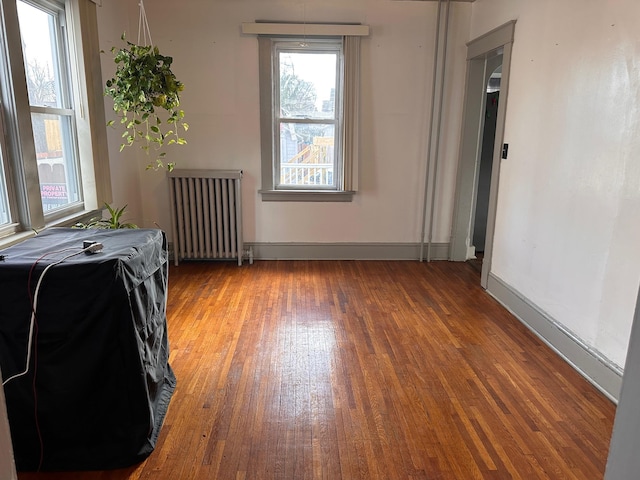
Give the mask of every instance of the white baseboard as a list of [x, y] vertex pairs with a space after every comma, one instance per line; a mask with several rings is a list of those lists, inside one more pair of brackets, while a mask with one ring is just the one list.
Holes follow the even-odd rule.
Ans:
[[[254, 258], [258, 260], [418, 260], [420, 256], [420, 245], [411, 243], [253, 243], [245, 242], [245, 248], [253, 248]], [[449, 253], [449, 243], [433, 243], [431, 247], [431, 260], [447, 260]]]
[[506, 308], [537, 336], [557, 353], [585, 378], [616, 404], [618, 400], [622, 383], [623, 369], [609, 360], [596, 350], [589, 346], [517, 291], [493, 274], [489, 274], [487, 292], [491, 295]]

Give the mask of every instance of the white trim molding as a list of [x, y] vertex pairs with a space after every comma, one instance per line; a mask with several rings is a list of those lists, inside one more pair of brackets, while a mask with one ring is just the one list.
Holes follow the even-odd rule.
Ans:
[[[245, 247], [253, 249], [255, 259], [262, 260], [418, 260], [420, 248], [419, 243], [255, 243], [245, 242]], [[448, 257], [449, 243], [439, 243], [432, 246], [434, 260], [446, 260]]]
[[537, 336], [614, 403], [618, 401], [622, 383], [623, 369], [609, 360], [595, 349], [591, 347], [512, 287], [490, 272], [488, 279], [487, 292], [491, 295]]
[[245, 22], [241, 24], [242, 33], [250, 35], [282, 35], [301, 36], [305, 35], [310, 36], [367, 36], [371, 33], [368, 25], [354, 24], [336, 24], [314, 23], [292, 23], [262, 22], [258, 21], [256, 22]]

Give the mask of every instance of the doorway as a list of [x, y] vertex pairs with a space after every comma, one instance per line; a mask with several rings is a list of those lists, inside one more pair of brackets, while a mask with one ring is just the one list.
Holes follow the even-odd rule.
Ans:
[[484, 255], [487, 225], [493, 156], [495, 148], [495, 138], [500, 91], [502, 60], [502, 55], [498, 54], [489, 63], [493, 64], [500, 63], [493, 71], [488, 67], [489, 76], [486, 80], [486, 94], [484, 98], [485, 102], [481, 144], [474, 192], [475, 192], [471, 238], [471, 248], [474, 252], [477, 259], [481, 262]]
[[[503, 143], [509, 70], [515, 23], [511, 21], [467, 44], [467, 76], [461, 141], [449, 259], [455, 261], [465, 261], [476, 256], [476, 248], [480, 243], [483, 253], [481, 285], [486, 288], [491, 265], [501, 151]], [[496, 97], [488, 98], [487, 90], [491, 77], [496, 78], [499, 72], [500, 82], [499, 102]], [[487, 107], [496, 108], [492, 113]], [[483, 237], [483, 242], [478, 241], [478, 237]], [[485, 141], [485, 125], [487, 137]]]

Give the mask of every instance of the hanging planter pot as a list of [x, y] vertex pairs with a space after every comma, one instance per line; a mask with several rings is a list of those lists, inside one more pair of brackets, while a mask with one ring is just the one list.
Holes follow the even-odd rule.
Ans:
[[[117, 68], [114, 78], [106, 81], [105, 95], [113, 98], [113, 109], [120, 118], [119, 123], [124, 127], [123, 140], [120, 151], [129, 146], [138, 145], [149, 155], [156, 157], [148, 164], [147, 169], [167, 168], [171, 172], [175, 163], [165, 161], [165, 147], [172, 144], [183, 145], [187, 143], [182, 134], [188, 130], [189, 126], [184, 120], [184, 111], [180, 109], [179, 93], [185, 88], [171, 70], [172, 57], [161, 55], [157, 46], [151, 45], [140, 45], [128, 42], [123, 34], [122, 39], [127, 45], [122, 48], [111, 48]], [[141, 24], [145, 29], [145, 39], [150, 36], [142, 2], [140, 2]], [[116, 126], [116, 121], [108, 121], [108, 126]]]

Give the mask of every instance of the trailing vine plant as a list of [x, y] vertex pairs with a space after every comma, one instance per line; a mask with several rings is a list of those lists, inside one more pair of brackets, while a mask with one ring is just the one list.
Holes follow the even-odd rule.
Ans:
[[[166, 163], [164, 147], [174, 144], [183, 145], [187, 143], [181, 133], [188, 131], [189, 126], [184, 120], [184, 111], [180, 109], [179, 93], [185, 88], [171, 70], [172, 57], [161, 55], [158, 48], [152, 45], [138, 45], [127, 41], [124, 34], [120, 37], [127, 43], [123, 48], [112, 47], [111, 51], [114, 55], [114, 60], [117, 66], [115, 77], [106, 81], [105, 95], [112, 97], [114, 102], [113, 109], [120, 118], [119, 122], [124, 128], [120, 150], [137, 143], [149, 155], [156, 157], [147, 165], [147, 169], [167, 168], [170, 172], [174, 166], [173, 162]], [[114, 126], [116, 121], [110, 120], [107, 125]]]

